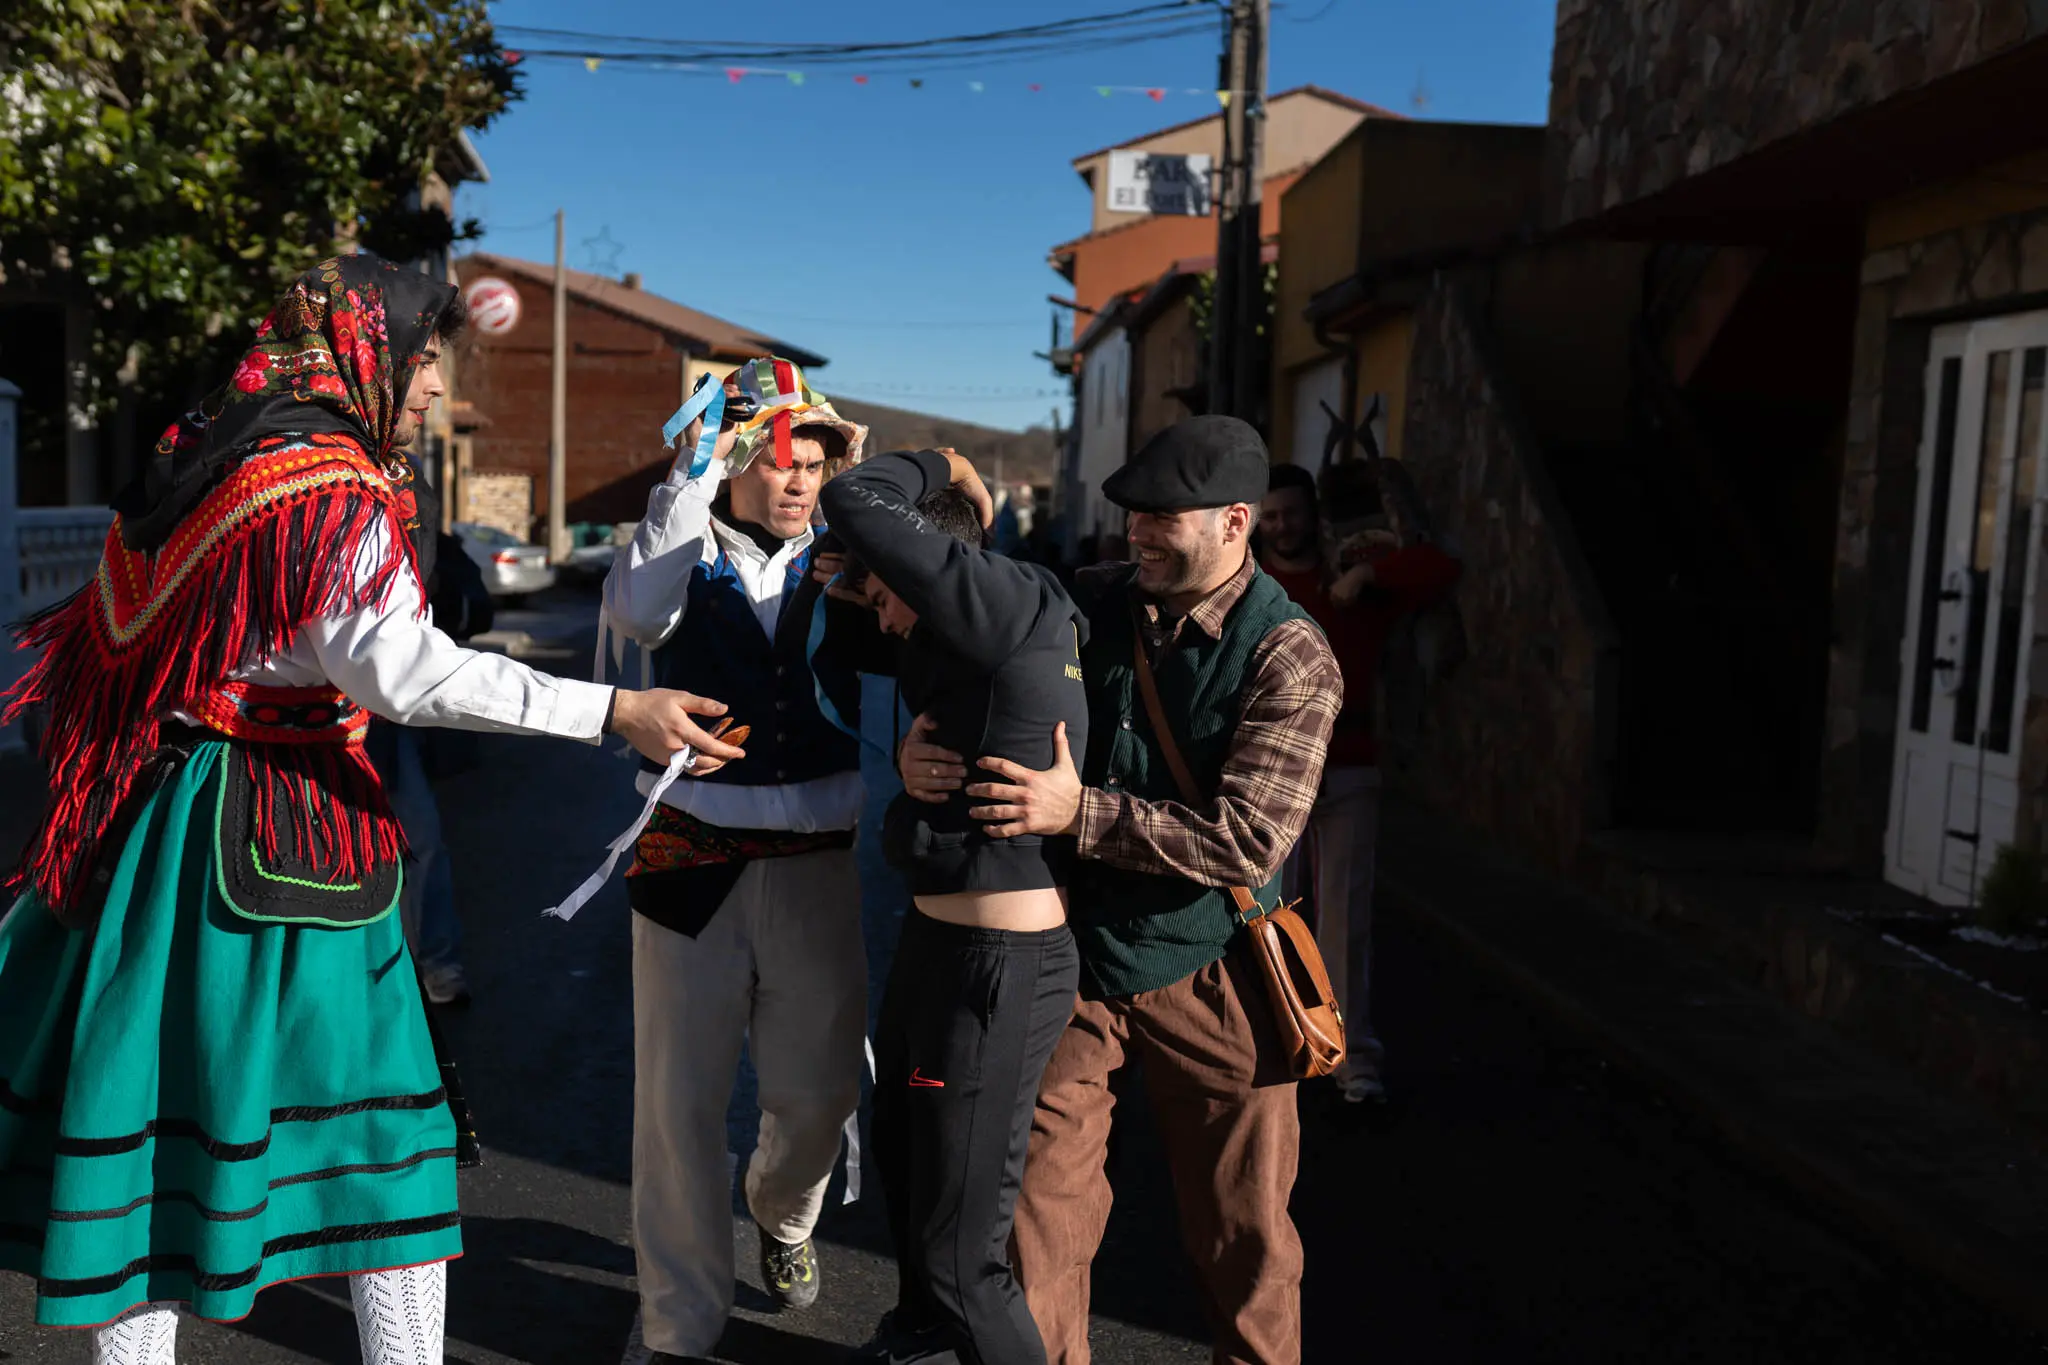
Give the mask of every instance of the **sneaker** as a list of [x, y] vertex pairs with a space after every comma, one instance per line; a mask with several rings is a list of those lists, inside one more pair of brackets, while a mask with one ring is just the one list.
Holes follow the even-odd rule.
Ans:
[[471, 996], [466, 984], [465, 969], [458, 963], [431, 968], [423, 974], [423, 984], [427, 998], [433, 1004], [439, 1006], [464, 1007], [471, 1003]]
[[1383, 1083], [1378, 1078], [1350, 1076], [1339, 1080], [1339, 1088], [1342, 1099], [1349, 1104], [1386, 1104], [1387, 1096]]
[[883, 1315], [871, 1340], [857, 1351], [849, 1365], [959, 1365], [960, 1357], [950, 1342], [948, 1333], [938, 1324], [915, 1329], [897, 1324], [897, 1313], [893, 1310]]
[[794, 1245], [780, 1242], [757, 1224], [760, 1246], [760, 1266], [764, 1287], [786, 1309], [804, 1309], [815, 1303], [819, 1292], [819, 1272], [813, 1245], [809, 1239]]

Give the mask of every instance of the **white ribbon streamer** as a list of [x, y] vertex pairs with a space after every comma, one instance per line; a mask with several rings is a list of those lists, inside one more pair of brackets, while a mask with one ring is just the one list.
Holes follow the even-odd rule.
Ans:
[[[858, 1108], [855, 1113], [849, 1116], [844, 1126], [846, 1149], [846, 1184], [842, 1204], [849, 1204], [859, 1201], [861, 1186], [861, 1154], [858, 1118]], [[876, 1082], [876, 1063], [871, 1040], [864, 1035], [863, 1041], [870, 1086]]]
[[553, 917], [566, 921], [572, 919], [609, 879], [621, 857], [633, 847], [651, 819], [664, 794], [679, 776], [694, 769], [697, 755], [693, 747], [687, 746], [673, 756], [648, 793], [643, 808], [629, 828], [609, 845], [609, 855], [601, 866], [561, 903], [542, 912], [544, 917]]

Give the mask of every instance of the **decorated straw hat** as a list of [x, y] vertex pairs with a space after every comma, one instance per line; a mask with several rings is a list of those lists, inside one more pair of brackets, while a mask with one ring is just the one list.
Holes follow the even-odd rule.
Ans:
[[828, 427], [840, 433], [847, 445], [846, 465], [860, 461], [868, 429], [839, 415], [827, 398], [809, 387], [800, 368], [786, 359], [771, 357], [743, 363], [727, 377], [726, 417], [737, 417], [738, 436], [727, 461], [731, 474], [742, 472], [763, 449], [770, 451], [776, 467], [787, 468], [793, 460], [790, 444], [792, 432], [808, 427]]
[[786, 469], [794, 461], [790, 445], [792, 433], [806, 427], [828, 427], [843, 436], [847, 447], [844, 459], [834, 462], [842, 469], [862, 460], [868, 428], [841, 416], [824, 396], [809, 388], [799, 367], [786, 359], [771, 357], [743, 363], [720, 382], [707, 373], [700, 377], [690, 397], [663, 427], [663, 444], [672, 446], [691, 423], [702, 417], [706, 424], [688, 469], [693, 478], [707, 466], [721, 425], [729, 421], [737, 427], [736, 439], [727, 457], [727, 472], [734, 476], [746, 469], [763, 448], [772, 451], [775, 464]]

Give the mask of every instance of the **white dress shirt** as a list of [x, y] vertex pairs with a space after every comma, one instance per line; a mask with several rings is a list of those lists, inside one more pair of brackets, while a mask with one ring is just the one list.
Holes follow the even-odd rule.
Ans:
[[[612, 687], [550, 676], [507, 657], [466, 648], [419, 616], [422, 590], [414, 574], [401, 571], [384, 605], [304, 622], [289, 648], [234, 673], [235, 680], [296, 689], [330, 684], [375, 715], [403, 724], [470, 730], [552, 735], [595, 743], [601, 740], [613, 693]], [[379, 527], [366, 538], [356, 570], [365, 575], [385, 556], [386, 534]]]
[[[651, 491], [647, 511], [630, 544], [617, 555], [604, 585], [605, 610], [611, 624], [647, 651], [659, 647], [675, 633], [686, 611], [688, 578], [697, 565], [714, 563], [724, 551], [766, 637], [772, 640], [782, 604], [789, 562], [813, 542], [809, 528], [768, 554], [749, 537], [718, 520], [710, 510], [720, 482], [726, 477], [726, 462], [714, 458], [698, 478], [688, 478], [686, 450], [663, 483]], [[707, 823], [729, 828], [781, 830], [804, 833], [855, 828], [863, 801], [863, 787], [856, 769], [798, 783], [753, 785], [731, 782], [675, 781], [663, 795], [663, 802]], [[643, 795], [651, 791], [657, 775], [642, 770], [637, 787]]]

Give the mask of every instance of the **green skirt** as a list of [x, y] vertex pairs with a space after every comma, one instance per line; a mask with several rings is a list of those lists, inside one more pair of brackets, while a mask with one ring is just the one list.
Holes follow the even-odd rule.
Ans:
[[398, 915], [343, 929], [260, 923], [236, 916], [218, 892], [215, 818], [224, 744], [203, 744], [146, 804], [128, 837], [95, 929], [67, 930], [31, 895], [0, 920], [0, 1266], [37, 1277], [39, 1323], [62, 1327], [99, 1326], [142, 1302], [182, 1301], [206, 1319], [232, 1321], [248, 1314], [258, 1290], [281, 1281], [424, 1264], [461, 1254], [456, 1191], [456, 1134]]

